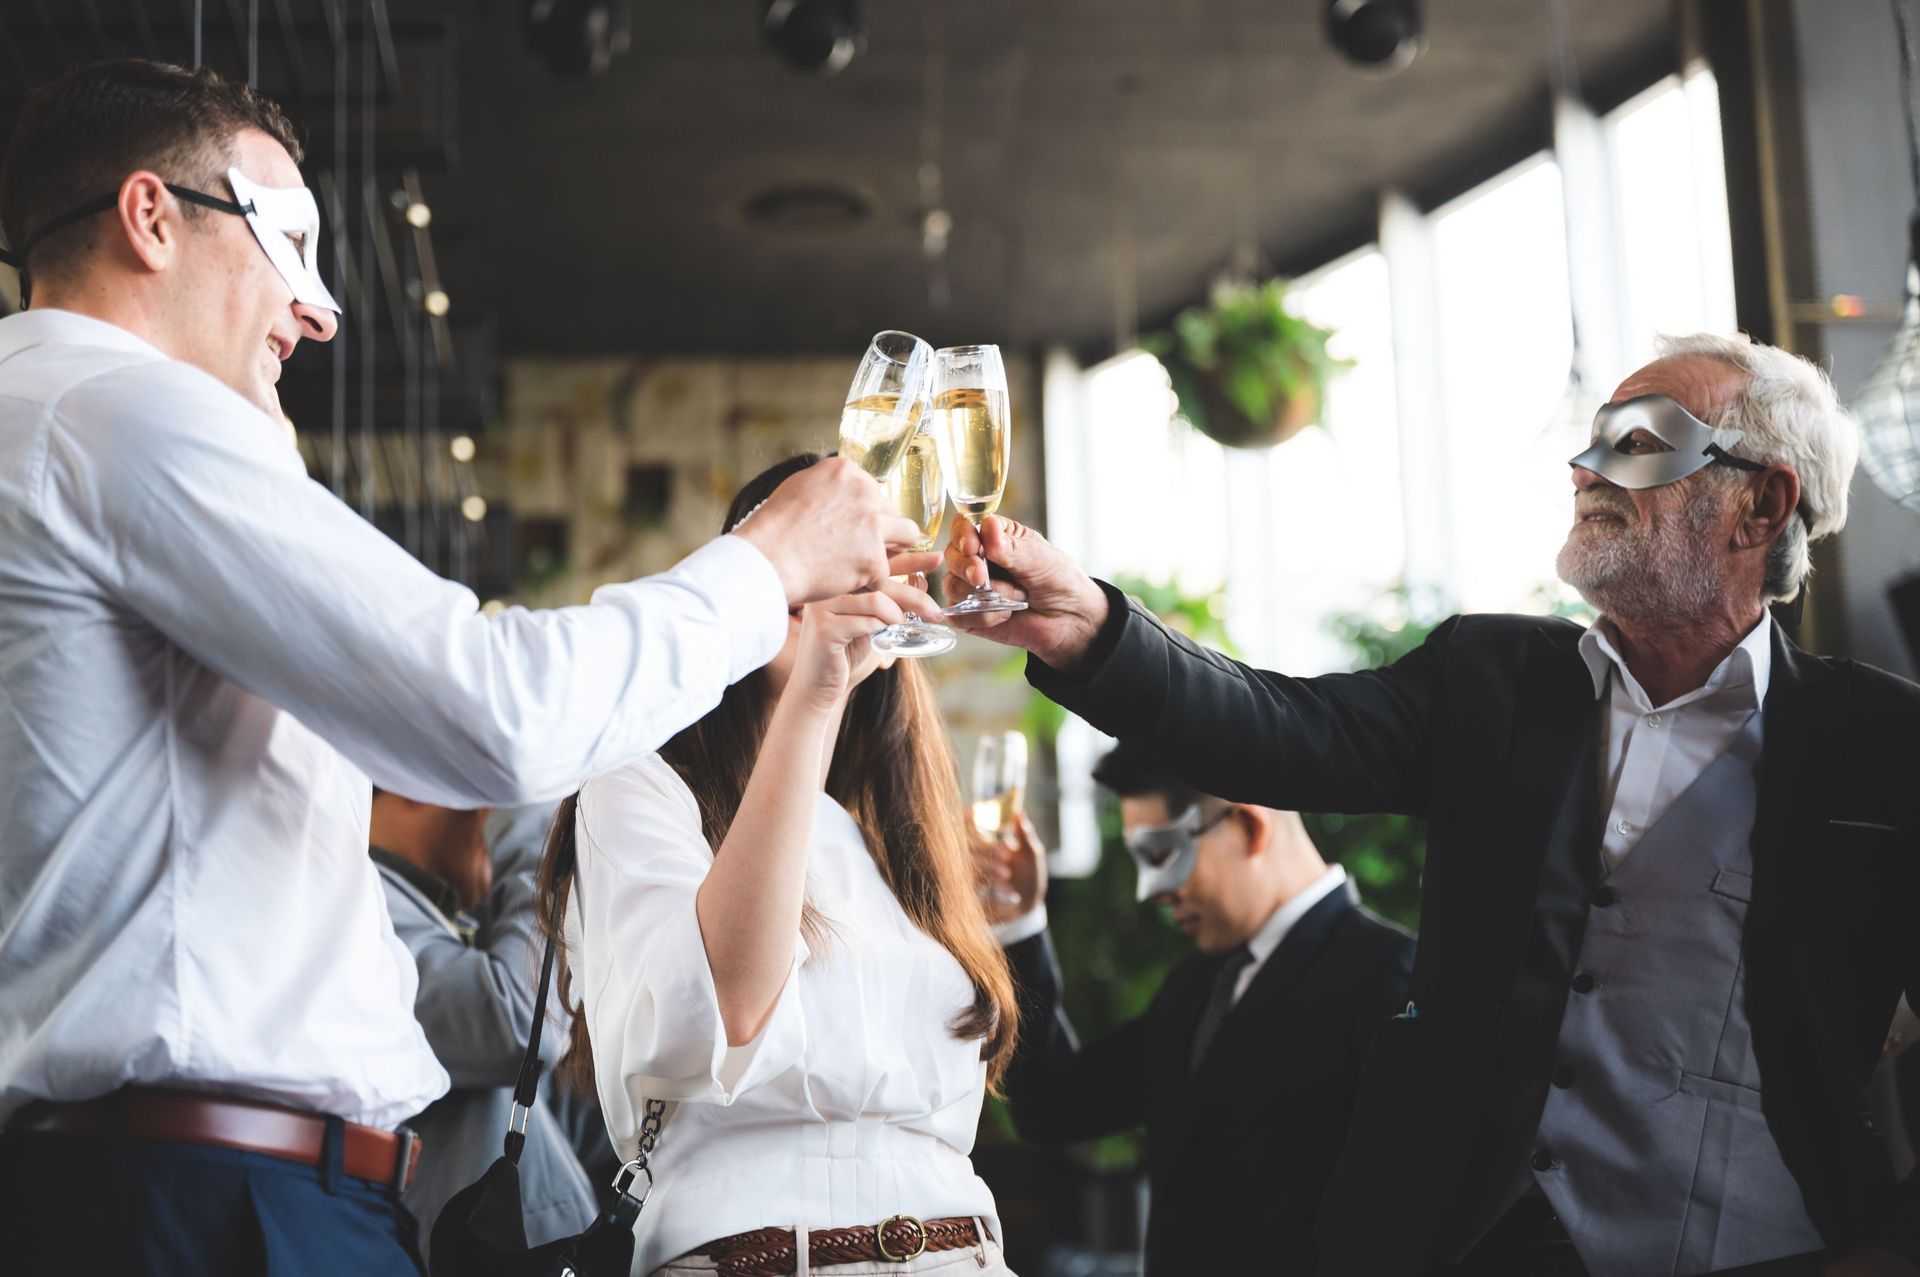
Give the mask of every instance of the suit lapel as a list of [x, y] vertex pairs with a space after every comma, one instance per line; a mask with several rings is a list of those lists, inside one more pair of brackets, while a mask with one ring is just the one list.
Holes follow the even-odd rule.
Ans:
[[1156, 1135], [1161, 1165], [1171, 1172], [1187, 1155], [1210, 1095], [1231, 1099], [1220, 1085], [1220, 1074], [1239, 1053], [1249, 1049], [1247, 1041], [1281, 1014], [1278, 1003], [1328, 944], [1340, 919], [1358, 903], [1357, 892], [1350, 881], [1317, 903], [1297, 921], [1257, 971], [1252, 983], [1228, 1015], [1197, 1074], [1186, 1069], [1194, 1035], [1224, 958], [1196, 965], [1199, 975], [1185, 991], [1180, 1033], [1172, 1037], [1171, 1068], [1177, 1070], [1179, 1100], [1169, 1106], [1168, 1120], [1163, 1123], [1164, 1139]]
[[1250, 986], [1227, 1018], [1200, 1071], [1203, 1077], [1219, 1060], [1232, 1056], [1236, 1042], [1266, 1022], [1274, 1007], [1327, 946], [1340, 920], [1359, 903], [1357, 888], [1349, 879], [1299, 918], [1256, 973]]
[[1772, 671], [1763, 710], [1763, 748], [1754, 826], [1750, 840], [1754, 876], [1746, 942], [1749, 953], [1766, 969], [1786, 935], [1776, 927], [1808, 868], [1794, 852], [1822, 845], [1823, 821], [1832, 807], [1845, 711], [1847, 679], [1837, 677], [1826, 663], [1797, 649], [1776, 627]]
[[[1600, 711], [1589, 670], [1579, 656], [1576, 633], [1553, 635], [1542, 629], [1534, 633], [1519, 684], [1513, 740], [1513, 801], [1504, 856], [1481, 857], [1484, 873], [1471, 884], [1479, 918], [1466, 924], [1480, 933], [1475, 947], [1488, 967], [1486, 991], [1504, 990], [1533, 932], [1542, 886], [1580, 894], [1597, 883], [1600, 873], [1597, 800]], [[1543, 869], [1561, 881], [1543, 885]]]

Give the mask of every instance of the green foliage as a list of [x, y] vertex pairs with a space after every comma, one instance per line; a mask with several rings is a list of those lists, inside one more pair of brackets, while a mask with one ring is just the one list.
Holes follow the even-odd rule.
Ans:
[[1188, 308], [1175, 317], [1170, 328], [1143, 338], [1141, 347], [1158, 358], [1165, 367], [1180, 405], [1180, 414], [1198, 430], [1225, 441], [1244, 433], [1227, 422], [1209, 422], [1206, 404], [1210, 391], [1256, 427], [1272, 422], [1284, 404], [1310, 388], [1322, 403], [1329, 378], [1352, 362], [1331, 357], [1326, 346], [1333, 333], [1298, 316], [1286, 304], [1288, 284], [1278, 278], [1258, 283], [1227, 283], [1216, 287], [1208, 305]]
[[[1345, 865], [1370, 907], [1391, 920], [1417, 931], [1426, 841], [1424, 820], [1393, 813], [1304, 813], [1303, 820], [1326, 859]], [[1327, 619], [1326, 628], [1348, 646], [1352, 656], [1351, 669], [1368, 669], [1390, 664], [1417, 648], [1452, 609], [1438, 594], [1399, 587], [1385, 592], [1366, 610], [1335, 615]]]

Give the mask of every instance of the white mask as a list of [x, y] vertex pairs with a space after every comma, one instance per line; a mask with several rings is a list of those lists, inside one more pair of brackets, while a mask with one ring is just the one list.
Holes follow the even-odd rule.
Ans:
[[244, 217], [271, 262], [291, 290], [296, 302], [340, 313], [341, 308], [321, 278], [317, 266], [320, 220], [317, 202], [308, 187], [283, 188], [262, 186], [249, 180], [238, 168], [230, 168], [227, 176]]

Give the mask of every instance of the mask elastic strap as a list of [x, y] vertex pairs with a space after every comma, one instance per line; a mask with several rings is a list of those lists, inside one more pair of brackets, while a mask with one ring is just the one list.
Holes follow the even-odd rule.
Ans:
[[[0, 262], [16, 269], [20, 278], [21, 305], [23, 310], [30, 306], [31, 284], [26, 263], [33, 248], [50, 236], [82, 220], [113, 208], [117, 204], [118, 192], [85, 202], [56, 217], [26, 237], [18, 252], [0, 251]], [[255, 211], [253, 202], [239, 203], [208, 195], [193, 189], [166, 183], [165, 188], [181, 200], [217, 211], [244, 216]]]
[[1710, 443], [1704, 450], [1705, 454], [1711, 457], [1716, 462], [1744, 471], [1759, 472], [1767, 469], [1767, 465], [1736, 456], [1717, 445]]

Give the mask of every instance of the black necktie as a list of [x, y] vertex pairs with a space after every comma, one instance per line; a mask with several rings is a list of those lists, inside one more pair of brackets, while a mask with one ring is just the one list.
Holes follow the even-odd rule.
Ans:
[[1235, 988], [1242, 971], [1255, 960], [1251, 950], [1243, 945], [1228, 954], [1217, 974], [1206, 1006], [1195, 1033], [1190, 1054], [1190, 1072], [1197, 1072], [1214, 1040], [1233, 1006]]

